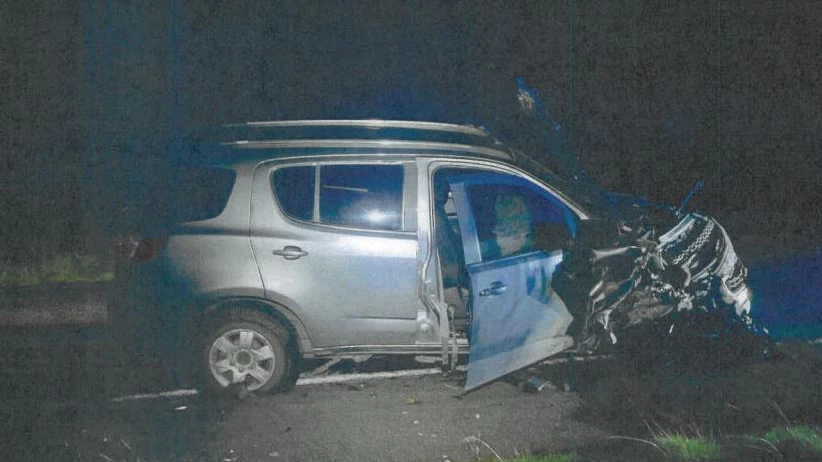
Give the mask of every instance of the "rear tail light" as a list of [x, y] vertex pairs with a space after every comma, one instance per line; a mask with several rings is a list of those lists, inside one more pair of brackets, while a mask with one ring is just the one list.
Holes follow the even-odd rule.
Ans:
[[140, 238], [136, 238], [132, 236], [125, 237], [119, 240], [117, 244], [117, 250], [118, 256], [121, 260], [126, 260], [132, 263], [140, 263], [149, 261], [155, 257], [165, 246], [167, 239], [165, 235], [154, 235]]

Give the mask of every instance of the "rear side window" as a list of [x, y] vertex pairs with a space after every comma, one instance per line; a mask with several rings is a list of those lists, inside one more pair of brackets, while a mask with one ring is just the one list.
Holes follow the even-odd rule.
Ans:
[[320, 222], [325, 223], [364, 228], [390, 230], [401, 230], [403, 171], [401, 165], [328, 165], [321, 167]]
[[[277, 199], [284, 212], [292, 218], [319, 223], [365, 229], [398, 231], [402, 229], [402, 213], [403, 167], [399, 165], [353, 165], [348, 164], [281, 168], [275, 172], [272, 178]], [[317, 168], [319, 171], [319, 194], [316, 193]]]
[[175, 185], [173, 189], [175, 193], [171, 202], [171, 211], [174, 221], [179, 222], [199, 221], [213, 218], [221, 214], [227, 203], [235, 180], [236, 174], [233, 170], [213, 167], [189, 168], [179, 171], [175, 176]]

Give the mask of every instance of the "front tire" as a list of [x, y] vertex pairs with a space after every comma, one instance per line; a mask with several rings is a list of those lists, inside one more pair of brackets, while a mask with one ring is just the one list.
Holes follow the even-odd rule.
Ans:
[[292, 343], [288, 330], [268, 317], [260, 313], [244, 310], [229, 313], [214, 323], [201, 347], [204, 378], [207, 388], [213, 392], [225, 392], [236, 389], [242, 395], [247, 392], [264, 393], [287, 390], [294, 385], [297, 356], [288, 350]]

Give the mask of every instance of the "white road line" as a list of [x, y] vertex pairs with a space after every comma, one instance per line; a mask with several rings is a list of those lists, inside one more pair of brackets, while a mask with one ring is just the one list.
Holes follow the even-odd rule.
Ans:
[[[362, 373], [355, 373], [301, 378], [296, 382], [297, 386], [340, 383], [354, 381], [363, 381], [396, 378], [425, 376], [442, 374], [442, 370], [438, 368], [427, 368], [384, 372]], [[111, 402], [122, 402], [162, 398], [198, 395], [199, 391], [195, 389], [180, 389], [155, 393], [136, 394], [123, 396], [110, 399]], [[610, 355], [600, 355], [598, 356], [575, 357], [573, 361], [592, 361], [604, 359], [610, 359]], [[567, 362], [567, 358], [563, 357], [542, 361], [539, 365], [549, 365]], [[467, 366], [458, 366], [457, 371], [467, 371]]]
[[[412, 377], [441, 374], [443, 372], [438, 368], [432, 368], [428, 369], [419, 369], [385, 372], [343, 374], [317, 377], [308, 377], [299, 379], [296, 384], [297, 386], [340, 383], [354, 381], [360, 381], [406, 377]], [[155, 393], [148, 393], [128, 395], [112, 398], [108, 401], [115, 402], [122, 402], [153, 399], [196, 395], [200, 392], [195, 389], [180, 389], [178, 390], [166, 391]], [[464, 370], [464, 366], [460, 366], [457, 370]]]
[[[413, 377], [430, 375], [443, 374], [441, 368], [429, 368], [427, 369], [418, 369], [384, 372], [343, 374], [326, 376], [301, 378], [297, 381], [297, 385], [312, 385], [319, 384], [340, 383], [352, 381], [358, 381], [406, 377]], [[457, 370], [465, 370], [464, 366], [459, 366]]]
[[195, 395], [199, 393], [199, 391], [195, 389], [181, 389], [177, 390], [167, 391], [156, 393], [135, 394], [112, 398], [108, 401], [115, 402], [121, 402], [143, 400], [148, 399], [165, 398], [185, 396]]

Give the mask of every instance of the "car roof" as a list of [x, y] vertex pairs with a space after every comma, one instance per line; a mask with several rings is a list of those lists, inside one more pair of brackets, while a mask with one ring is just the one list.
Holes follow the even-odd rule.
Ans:
[[281, 157], [337, 155], [342, 154], [426, 154], [437, 153], [452, 156], [489, 158], [507, 161], [513, 161], [512, 151], [482, 127], [434, 122], [365, 119], [361, 120], [298, 120], [249, 122], [225, 125], [200, 133], [194, 140], [203, 152], [219, 155], [222, 163], [234, 163]]

